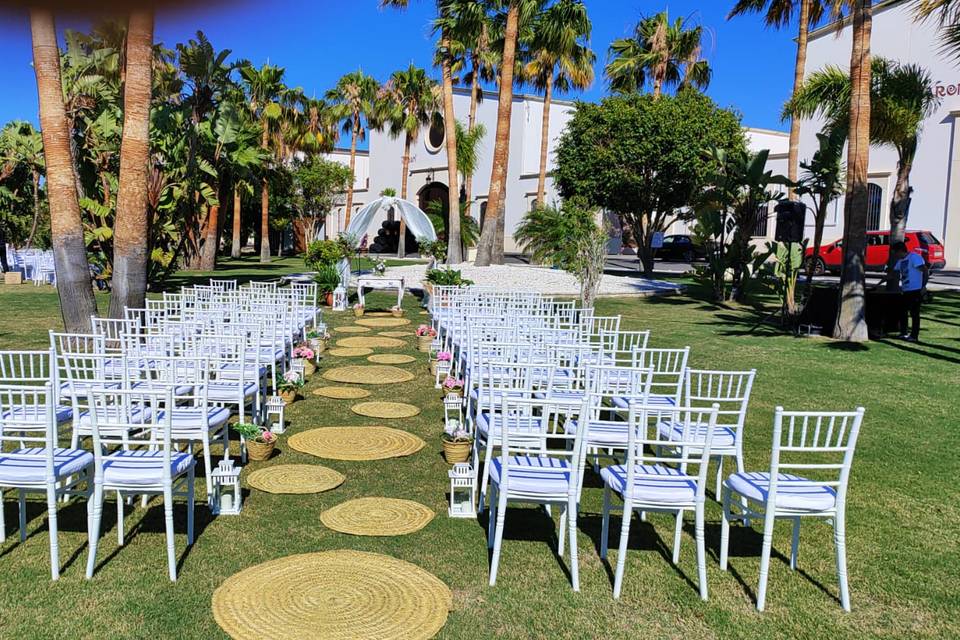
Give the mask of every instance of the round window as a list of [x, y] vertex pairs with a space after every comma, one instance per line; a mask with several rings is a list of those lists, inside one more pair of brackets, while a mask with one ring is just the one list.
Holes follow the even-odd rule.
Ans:
[[428, 134], [428, 147], [433, 151], [438, 151], [444, 143], [445, 135], [444, 120], [439, 114], [434, 116]]

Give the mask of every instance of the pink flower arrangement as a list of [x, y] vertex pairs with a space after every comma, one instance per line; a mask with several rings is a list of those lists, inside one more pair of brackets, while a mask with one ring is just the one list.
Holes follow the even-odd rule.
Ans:
[[274, 442], [278, 437], [269, 430], [263, 430], [260, 435], [257, 439], [261, 440], [265, 443], [269, 443]]
[[444, 362], [451, 361], [452, 357], [451, 353], [446, 351], [442, 351], [437, 353], [436, 360]]
[[364, 305], [361, 303], [357, 303], [353, 305], [353, 309], [357, 310], [361, 310], [364, 309]]
[[422, 323], [416, 330], [416, 336], [421, 337], [427, 336], [434, 337], [437, 335], [436, 330], [429, 326]]
[[442, 386], [447, 389], [453, 389], [462, 388], [464, 384], [463, 380], [455, 378], [451, 376], [447, 376], [443, 381]]
[[314, 358], [315, 354], [313, 350], [309, 347], [305, 345], [299, 345], [293, 349], [293, 357], [298, 358], [302, 358], [310, 360]]

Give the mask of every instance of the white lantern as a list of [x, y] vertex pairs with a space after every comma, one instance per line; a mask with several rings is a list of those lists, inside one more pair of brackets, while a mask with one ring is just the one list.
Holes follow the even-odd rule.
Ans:
[[441, 384], [441, 380], [445, 379], [452, 371], [452, 363], [449, 361], [436, 361], [435, 387], [440, 388]]
[[242, 507], [242, 497], [240, 483], [240, 477], [241, 467], [235, 467], [233, 460], [220, 460], [217, 470], [213, 470], [211, 474], [212, 488], [210, 503], [211, 512], [215, 515], [239, 515]]
[[462, 408], [462, 400], [460, 395], [451, 393], [443, 398], [445, 431], [451, 433], [461, 428], [463, 423]]
[[[285, 429], [284, 409], [285, 403], [280, 396], [269, 396], [266, 403], [267, 423], [269, 430], [275, 433], [283, 433]], [[276, 416], [276, 420], [272, 421], [270, 416]]]
[[471, 464], [467, 463], [457, 463], [447, 472], [450, 479], [450, 506], [447, 515], [452, 518], [476, 518], [475, 481], [475, 473]]
[[294, 358], [291, 362], [291, 371], [297, 375], [300, 380], [305, 380], [305, 365], [302, 358]]
[[333, 293], [333, 309], [337, 311], [343, 311], [347, 309], [347, 293], [345, 288], [341, 285], [336, 288]]

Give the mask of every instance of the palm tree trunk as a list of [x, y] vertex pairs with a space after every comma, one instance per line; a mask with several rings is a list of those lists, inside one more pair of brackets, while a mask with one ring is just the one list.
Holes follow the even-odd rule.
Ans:
[[[471, 94], [468, 121], [468, 132], [472, 132], [475, 125], [478, 102], [477, 94], [479, 89], [479, 71], [478, 66], [474, 63], [471, 90]], [[472, 201], [473, 195], [472, 184], [473, 174], [464, 175], [464, 187], [466, 207], [466, 215], [471, 215], [472, 209]]]
[[[794, 75], [793, 96], [796, 96], [804, 80], [810, 24], [811, 4], [813, 0], [801, 0], [800, 4], [799, 27]], [[792, 184], [798, 180], [799, 146], [801, 123], [799, 118], [792, 117], [789, 138], [788, 161], [788, 177]], [[795, 191], [791, 185], [788, 189], [788, 197], [792, 199]]]
[[[401, 195], [401, 199], [407, 200], [409, 167], [410, 161], [410, 152], [412, 141], [410, 134], [408, 132], [405, 137], [404, 153], [402, 159]], [[397, 258], [401, 258], [405, 257], [405, 242], [406, 226], [402, 213], [400, 217]]]
[[[33, 218], [30, 232], [25, 245], [28, 250], [31, 246], [37, 229], [40, 211], [39, 196], [39, 181], [40, 177], [39, 172], [36, 168], [32, 168], [32, 184], [33, 206]], [[0, 250], [5, 252], [5, 248], [0, 245]]]
[[241, 215], [241, 195], [238, 187], [234, 185], [233, 200], [233, 222], [232, 233], [231, 258], [239, 258], [241, 255], [241, 224], [242, 220]]
[[[269, 263], [271, 258], [270, 249], [269, 226], [269, 191], [268, 178], [265, 171], [261, 184], [261, 226], [260, 263]], [[264, 117], [261, 147], [266, 151], [269, 147], [269, 140], [268, 123], [265, 116]]]
[[114, 229], [113, 272], [110, 306], [110, 318], [123, 318], [125, 307], [142, 308], [145, 303], [147, 279], [147, 191], [148, 187], [150, 112], [152, 89], [153, 43], [154, 18], [151, 10], [133, 11], [129, 17], [126, 48], [126, 67], [124, 91], [124, 117], [120, 155], [119, 188], [117, 195], [117, 210]]
[[537, 192], [537, 202], [539, 206], [544, 206], [545, 186], [547, 167], [549, 135], [550, 116], [550, 112], [553, 88], [553, 77], [552, 73], [547, 78], [544, 96], [541, 132], [540, 159]]
[[872, 25], [872, 0], [857, 0], [853, 6], [853, 40], [850, 69], [851, 79], [851, 95], [849, 140], [847, 164], [847, 187], [844, 216], [843, 255], [837, 319], [834, 334], [835, 339], [852, 342], [861, 342], [869, 339], [865, 315], [865, 272], [866, 230], [868, 202], [867, 186], [869, 159], [871, 103], [871, 68], [870, 45]]
[[506, 191], [505, 185], [509, 154], [510, 131], [512, 108], [513, 82], [519, 15], [519, 0], [511, 0], [508, 11], [504, 36], [504, 43], [500, 74], [500, 82], [498, 100], [498, 115], [490, 185], [488, 195], [488, 209], [479, 243], [476, 264], [480, 266], [488, 266], [493, 263], [501, 265], [503, 252], [502, 239], [500, 246], [496, 246], [500, 222], [505, 213], [503, 204]]
[[349, 166], [351, 173], [350, 181], [348, 185], [346, 199], [344, 228], [345, 230], [349, 227], [352, 209], [355, 179], [355, 165], [357, 141], [359, 134], [359, 114], [354, 115], [354, 122], [351, 133], [351, 145], [349, 161]]
[[448, 218], [447, 231], [448, 237], [447, 264], [460, 264], [463, 260], [459, 210], [459, 195], [455, 115], [453, 97], [452, 63], [450, 50], [451, 44], [451, 39], [445, 28], [441, 35], [441, 48], [443, 52], [441, 64], [442, 72], [442, 95], [444, 118], [445, 142], [447, 158], [448, 180]]
[[63, 98], [59, 51], [53, 14], [47, 10], [32, 7], [30, 14], [34, 68], [38, 86], [39, 112], [45, 159], [49, 208], [51, 213], [51, 234], [57, 279], [57, 288], [65, 330], [69, 332], [88, 332], [90, 328], [90, 317], [97, 312], [87, 260], [70, 146], [71, 136], [67, 124]]
[[201, 258], [200, 269], [204, 271], [213, 271], [216, 267], [216, 260], [219, 246], [219, 214], [220, 208], [218, 204], [214, 204], [209, 207], [204, 234], [204, 245], [202, 251]]
[[[911, 145], [901, 151], [898, 163], [897, 180], [890, 208], [890, 234], [889, 243], [891, 247], [896, 243], [904, 241], [911, 199], [910, 175], [916, 151], [916, 138]], [[887, 291], [897, 291], [899, 286], [898, 280], [894, 278], [888, 278], [886, 285]], [[894, 252], [890, 251], [887, 268], [888, 273], [892, 273], [894, 265], [897, 261]]]
[[819, 256], [822, 243], [824, 227], [829, 201], [827, 198], [823, 198], [818, 204], [815, 221], [815, 228], [812, 252], [812, 256], [806, 269], [805, 300], [805, 304], [809, 303], [813, 288], [817, 256]]

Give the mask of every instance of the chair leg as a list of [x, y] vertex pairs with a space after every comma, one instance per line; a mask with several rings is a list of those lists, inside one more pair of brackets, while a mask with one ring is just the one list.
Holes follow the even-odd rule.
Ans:
[[6, 538], [4, 509], [3, 494], [0, 490], [0, 543], [5, 542]]
[[577, 526], [577, 503], [572, 501], [567, 505], [567, 519], [569, 530], [570, 564], [571, 577], [573, 590], [576, 592], [580, 591], [578, 555]]
[[772, 538], [775, 519], [772, 505], [766, 505], [767, 511], [765, 515], [760, 571], [759, 576], [759, 584], [757, 592], [757, 611], [763, 611], [764, 610], [767, 585], [772, 544]]
[[708, 599], [708, 588], [706, 570], [705, 536], [704, 525], [704, 504], [701, 502], [697, 507], [695, 511], [695, 530], [697, 553], [698, 575], [700, 598], [705, 601]]
[[480, 490], [479, 494], [480, 498], [480, 503], [482, 504], [484, 500], [489, 482], [489, 477], [492, 460], [492, 454], [494, 445], [492, 440], [488, 439], [485, 449], [483, 471], [480, 486]]
[[611, 493], [609, 485], [605, 483], [604, 487], [603, 500], [602, 523], [600, 554], [601, 560], [606, 560], [608, 549], [609, 527], [609, 517], [611, 505]]
[[725, 486], [722, 490], [722, 501], [723, 513], [721, 523], [720, 559], [719, 560], [720, 568], [723, 572], [727, 570], [731, 513], [730, 512], [730, 491]]
[[208, 430], [202, 434], [202, 450], [204, 463], [205, 485], [206, 494], [208, 505], [212, 496], [212, 485], [211, 480], [212, 466], [210, 448], [210, 438]]
[[719, 496], [722, 490], [723, 470], [723, 464], [724, 456], [718, 456], [717, 459], [716, 485], [715, 488], [715, 496]]
[[629, 499], [625, 499], [623, 507], [620, 537], [617, 563], [615, 572], [614, 591], [613, 595], [616, 600], [620, 597], [629, 537], [630, 522], [632, 517], [632, 504]]
[[164, 511], [165, 521], [166, 539], [168, 566], [168, 574], [171, 581], [176, 581], [176, 564], [174, 540], [173, 501], [173, 494], [171, 485], [166, 485], [163, 490]]
[[675, 527], [673, 543], [672, 557], [672, 561], [675, 566], [679, 563], [680, 548], [683, 520], [683, 515], [684, 511], [681, 509], [677, 511], [675, 522]]
[[565, 540], [566, 520], [568, 516], [568, 509], [565, 507], [561, 507], [559, 522], [558, 539], [558, 556], [563, 557], [565, 546]]
[[47, 489], [48, 525], [50, 551], [51, 571], [51, 576], [52, 580], [56, 580], [60, 577], [59, 556], [58, 529], [57, 498], [56, 482], [49, 482]]
[[496, 519], [492, 560], [489, 585], [494, 587], [496, 583], [500, 552], [502, 545], [503, 530], [505, 524], [506, 500], [506, 494], [500, 493], [496, 509]]
[[[487, 537], [488, 549], [492, 549], [493, 545], [495, 530], [496, 500], [499, 487], [495, 482], [490, 488], [490, 506], [488, 510], [488, 533]], [[481, 499], [481, 506], [483, 503]]]
[[103, 497], [104, 492], [102, 483], [95, 481], [95, 485], [93, 493], [92, 499], [88, 499], [88, 558], [86, 570], [86, 578], [91, 579], [93, 575], [100, 532]]
[[192, 545], [194, 541], [195, 497], [195, 471], [192, 465], [188, 472], [187, 516], [187, 529], [188, 545]]
[[125, 531], [124, 522], [124, 508], [123, 497], [119, 491], [116, 492], [117, 510], [117, 538], [119, 546], [123, 546], [125, 537], [124, 535]]
[[25, 542], [27, 537], [26, 526], [27, 526], [26, 509], [26, 492], [22, 490], [18, 490], [19, 526], [20, 542]]
[[839, 513], [836, 517], [834, 523], [834, 535], [836, 550], [836, 559], [841, 602], [842, 608], [848, 613], [851, 609], [846, 562], [845, 537], [845, 514]]
[[792, 536], [791, 551], [790, 566], [791, 570], [796, 570], [798, 562], [798, 557], [800, 537], [800, 531], [801, 521], [800, 517], [794, 518]]

